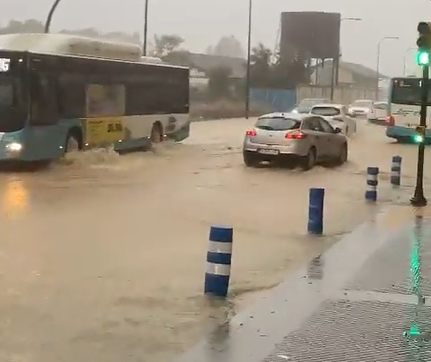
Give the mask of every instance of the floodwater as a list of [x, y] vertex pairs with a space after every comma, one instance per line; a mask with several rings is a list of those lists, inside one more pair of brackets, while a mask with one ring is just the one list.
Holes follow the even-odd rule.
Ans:
[[[404, 184], [413, 185], [416, 163], [416, 147], [393, 144], [384, 137], [384, 128], [363, 124], [350, 145], [350, 162], [340, 168], [328, 169], [317, 167], [309, 172], [271, 168], [247, 169], [242, 165], [241, 144], [243, 134], [251, 122], [243, 119], [193, 123], [191, 138], [182, 144], [166, 144], [151, 152], [119, 156], [112, 152], [100, 150], [80, 154], [36, 173], [0, 173], [0, 362], [117, 362], [168, 361], [196, 342], [214, 318], [229, 318], [253, 299], [253, 293], [268, 289], [280, 282], [288, 271], [318, 255], [341, 236], [370, 217], [379, 208], [363, 202], [367, 166], [381, 166], [381, 205], [395, 199], [407, 199], [413, 189], [390, 190], [389, 171], [392, 154], [403, 155]], [[229, 302], [211, 302], [202, 297], [208, 231], [211, 224], [232, 225], [235, 233], [231, 293]], [[326, 187], [325, 220], [325, 236], [320, 238], [306, 237], [308, 191], [310, 187]]]

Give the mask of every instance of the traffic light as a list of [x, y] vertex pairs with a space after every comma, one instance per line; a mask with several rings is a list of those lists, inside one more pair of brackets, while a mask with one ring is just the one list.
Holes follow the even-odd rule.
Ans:
[[416, 57], [416, 61], [418, 65], [423, 66], [430, 66], [431, 62], [431, 23], [425, 22], [419, 22], [417, 29], [419, 36], [417, 41], [418, 51]]
[[430, 60], [430, 54], [428, 51], [424, 50], [418, 50], [416, 57], [416, 63], [421, 66], [426, 66], [430, 65], [431, 61]]
[[416, 134], [414, 136], [414, 142], [417, 143], [423, 143], [425, 142], [426, 128], [425, 126], [417, 126], [415, 130], [416, 132]]

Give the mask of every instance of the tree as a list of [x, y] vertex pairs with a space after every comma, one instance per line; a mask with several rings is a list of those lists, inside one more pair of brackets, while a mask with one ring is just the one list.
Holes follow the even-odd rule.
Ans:
[[310, 75], [310, 70], [308, 66], [308, 59], [302, 56], [298, 53], [293, 55], [291, 59], [282, 59], [279, 54], [274, 55], [271, 50], [262, 44], [259, 44], [252, 49], [251, 60], [251, 83], [253, 87], [283, 89], [294, 89], [297, 85], [305, 82], [308, 83]]
[[251, 82], [253, 86], [260, 87], [266, 87], [271, 86], [271, 79], [272, 61], [273, 55], [271, 49], [267, 48], [260, 42], [255, 48], [253, 46], [250, 58], [251, 66]]
[[240, 41], [233, 36], [223, 36], [219, 41], [214, 47], [211, 47], [211, 53], [207, 53], [214, 55], [230, 57], [239, 58], [245, 58], [245, 52]]
[[183, 44], [184, 40], [183, 38], [177, 35], [173, 34], [165, 34], [159, 36], [155, 34], [154, 39], [155, 56], [163, 57], [176, 50]]
[[251, 55], [250, 59], [251, 61], [252, 66], [265, 67], [270, 67], [271, 63], [273, 59], [273, 54], [271, 50], [263, 45], [264, 44], [260, 43], [257, 46], [252, 48]]
[[162, 57], [162, 61], [163, 60], [171, 64], [188, 67], [190, 67], [194, 64], [190, 61], [190, 52], [189, 52], [185, 50], [180, 50], [178, 51], [173, 51], [166, 55]]
[[299, 84], [304, 83], [308, 83], [310, 79], [311, 71], [309, 68], [308, 59], [307, 59], [299, 54], [294, 55], [292, 59], [282, 59], [278, 53], [275, 61], [273, 65], [273, 72], [274, 86], [278, 88], [295, 88]]
[[0, 34], [21, 33], [43, 33], [44, 31], [44, 24], [41, 22], [37, 20], [33, 19], [29, 19], [21, 22], [22, 21], [11, 20], [5, 27], [1, 28], [0, 29]]
[[215, 67], [207, 72], [208, 82], [208, 91], [213, 98], [228, 98], [230, 95], [230, 77], [233, 71], [229, 68], [223, 67]]

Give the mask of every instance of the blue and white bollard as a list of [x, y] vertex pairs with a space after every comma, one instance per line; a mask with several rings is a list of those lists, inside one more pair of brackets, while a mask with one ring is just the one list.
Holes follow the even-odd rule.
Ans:
[[377, 194], [378, 180], [379, 168], [377, 167], [368, 167], [367, 170], [367, 186], [365, 194], [365, 197], [366, 201], [374, 202], [377, 201]]
[[232, 254], [233, 242], [233, 228], [227, 227], [220, 227], [212, 226], [210, 230], [209, 241], [209, 245], [207, 255], [207, 265], [205, 277], [204, 293], [212, 296], [221, 297], [226, 297], [228, 293], [229, 282], [230, 278]]
[[309, 191], [309, 202], [308, 225], [308, 234], [321, 235], [323, 232], [323, 227], [324, 205], [324, 200], [325, 190], [322, 188], [311, 188]]
[[390, 181], [393, 186], [400, 186], [401, 180], [401, 171], [402, 157], [400, 156], [393, 156], [392, 158], [391, 171]]

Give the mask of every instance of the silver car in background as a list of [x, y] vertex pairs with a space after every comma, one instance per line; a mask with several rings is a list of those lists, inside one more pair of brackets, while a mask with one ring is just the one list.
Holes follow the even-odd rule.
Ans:
[[340, 128], [342, 131], [342, 133], [349, 137], [353, 136], [357, 132], [357, 127], [356, 120], [348, 115], [348, 108], [341, 104], [322, 104], [313, 106], [310, 112], [312, 114], [317, 115], [322, 117], [326, 120], [335, 128]]
[[290, 112], [294, 113], [298, 113], [303, 114], [309, 113], [312, 107], [317, 104], [328, 103], [330, 101], [324, 98], [305, 98]]
[[389, 113], [388, 107], [388, 103], [384, 101], [378, 101], [373, 103], [373, 107], [370, 112], [367, 116], [368, 121], [371, 123], [381, 125], [386, 125], [386, 120]]
[[244, 162], [247, 167], [253, 167], [264, 161], [270, 162], [284, 161], [298, 165], [306, 171], [312, 168], [319, 162], [335, 162], [340, 165], [348, 160], [348, 141], [346, 136], [341, 134], [341, 129], [332, 127], [325, 119], [317, 115], [288, 113], [271, 113], [259, 117], [253, 128], [247, 131], [243, 143], [243, 154]]
[[372, 100], [365, 99], [363, 100], [357, 100], [350, 104], [348, 112], [354, 117], [362, 118], [366, 118], [367, 116], [370, 112], [373, 107], [373, 105], [374, 101]]

